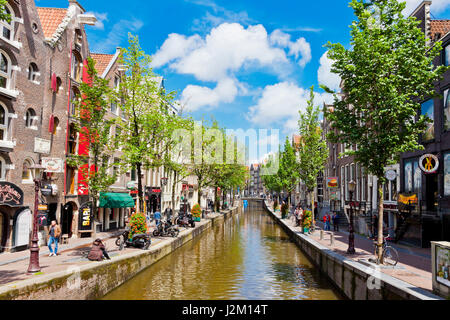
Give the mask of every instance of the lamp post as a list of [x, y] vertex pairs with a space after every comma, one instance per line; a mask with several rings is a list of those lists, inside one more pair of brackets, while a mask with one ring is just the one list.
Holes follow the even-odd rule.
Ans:
[[347, 252], [347, 254], [355, 254], [354, 241], [354, 235], [353, 214], [353, 194], [356, 188], [356, 182], [353, 180], [348, 183], [348, 187], [350, 196], [350, 214], [349, 235], [349, 246]]
[[39, 257], [38, 232], [37, 228], [38, 224], [37, 218], [38, 218], [39, 194], [40, 187], [41, 181], [41, 175], [46, 168], [39, 164], [28, 167], [35, 172], [35, 177], [34, 181], [35, 187], [35, 199], [33, 221], [33, 227], [31, 243], [30, 252], [30, 258], [28, 270], [29, 274], [40, 272]]

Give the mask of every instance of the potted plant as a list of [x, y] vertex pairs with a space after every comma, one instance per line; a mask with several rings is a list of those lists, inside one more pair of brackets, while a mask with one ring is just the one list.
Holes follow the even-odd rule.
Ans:
[[145, 215], [141, 213], [136, 213], [131, 216], [130, 221], [130, 226], [129, 239], [132, 239], [133, 236], [139, 234], [146, 234], [148, 230], [148, 228]]
[[309, 231], [312, 225], [312, 212], [309, 210], [305, 210], [303, 214], [303, 227], [304, 233], [309, 233]]
[[201, 221], [201, 212], [202, 214], [201, 208], [199, 204], [195, 204], [197, 205], [194, 205], [191, 211], [192, 215], [194, 219], [194, 221], [199, 222]]

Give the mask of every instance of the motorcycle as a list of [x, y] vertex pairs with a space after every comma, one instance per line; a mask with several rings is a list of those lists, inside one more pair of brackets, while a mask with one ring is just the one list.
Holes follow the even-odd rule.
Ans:
[[142, 248], [144, 250], [148, 250], [151, 244], [151, 239], [149, 234], [138, 234], [134, 235], [130, 240], [129, 235], [130, 230], [125, 230], [116, 240], [116, 244], [119, 248], [120, 252], [121, 251], [126, 247]]
[[195, 222], [191, 213], [186, 214], [180, 213], [175, 223], [181, 227], [183, 227], [188, 228], [189, 226], [193, 228], [195, 228]]
[[160, 236], [165, 237], [169, 236], [173, 237], [177, 237], [179, 233], [179, 229], [170, 222], [163, 220], [161, 220], [157, 227], [153, 232], [153, 236], [156, 237]]

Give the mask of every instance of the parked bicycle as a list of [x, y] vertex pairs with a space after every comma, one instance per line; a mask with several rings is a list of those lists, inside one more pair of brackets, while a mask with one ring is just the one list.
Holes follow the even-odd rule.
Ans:
[[[398, 263], [398, 257], [399, 259], [398, 251], [393, 247], [388, 245], [388, 239], [390, 239], [389, 235], [385, 236], [383, 236], [382, 253], [381, 261], [385, 264], [391, 265], [392, 266], [396, 266]], [[380, 262], [378, 256], [378, 243], [376, 240], [374, 243], [375, 248], [375, 252], [374, 253], [376, 257], [376, 261], [378, 265]]]

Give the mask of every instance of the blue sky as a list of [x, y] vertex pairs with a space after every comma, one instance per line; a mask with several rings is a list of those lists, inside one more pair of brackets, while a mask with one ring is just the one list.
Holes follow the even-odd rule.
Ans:
[[[318, 88], [319, 81], [333, 88], [338, 86], [340, 80], [329, 72], [330, 62], [326, 57], [324, 45], [327, 41], [343, 43], [346, 47], [349, 42], [349, 26], [354, 18], [352, 10], [348, 6], [348, 0], [308, 1], [280, 0], [176, 0], [156, 1], [128, 0], [124, 2], [101, 0], [79, 0], [86, 10], [95, 14], [99, 20], [96, 27], [87, 26], [91, 52], [114, 53], [117, 46], [127, 46], [127, 32], [139, 35], [142, 46], [146, 52], [154, 57], [154, 71], [164, 77], [167, 90], [178, 92], [177, 98], [188, 112], [198, 119], [215, 117], [222, 126], [232, 129], [280, 129], [280, 141], [295, 132], [299, 110], [304, 108], [309, 95], [309, 87], [315, 85], [316, 103], [331, 102], [332, 98]], [[434, 0], [431, 9], [434, 18], [450, 18], [450, 0]], [[67, 7], [68, 0], [36, 0], [36, 6]], [[422, 0], [407, 0], [406, 13], [410, 13]]]

